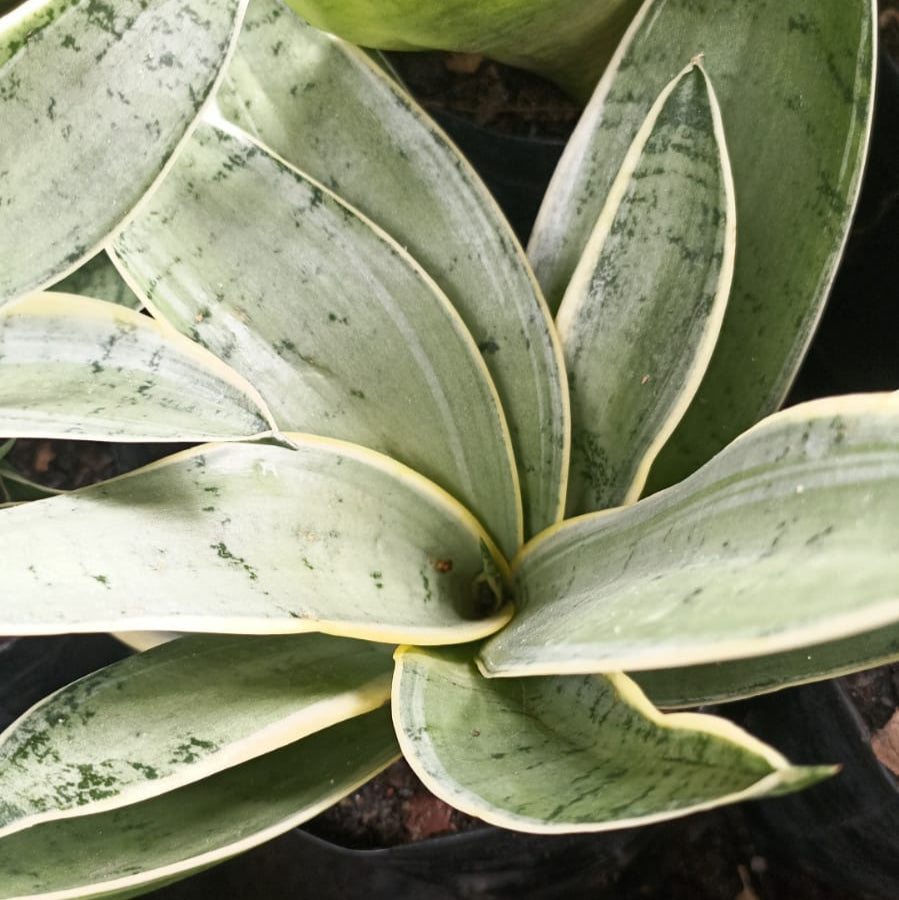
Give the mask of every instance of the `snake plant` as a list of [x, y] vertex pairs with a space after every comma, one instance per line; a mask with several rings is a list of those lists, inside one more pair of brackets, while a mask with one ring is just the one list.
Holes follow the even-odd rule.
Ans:
[[[276, 0], [100, 3], [40, 0], [1, 19], [0, 434], [197, 444], [125, 476], [30, 502], [32, 486], [13, 475], [0, 521], [0, 633], [13, 636], [101, 631], [181, 634], [72, 684], [33, 707], [0, 737], [0, 898], [129, 897], [216, 863], [310, 818], [402, 754], [438, 796], [490, 823], [536, 832], [595, 831], [651, 822], [734, 801], [792, 791], [832, 773], [832, 766], [798, 767], [724, 719], [671, 709], [756, 693], [895, 657], [899, 615], [899, 396], [832, 397], [772, 414], [826, 293], [856, 196], [870, 116], [873, 18], [869, 3], [854, 0], [824, 13], [808, 0], [755, 3], [734, 46], [719, 42], [722, 19], [673, 0], [645, 3], [599, 86], [550, 187], [530, 249], [542, 289], [512, 232], [467, 162], [374, 57], [307, 25]], [[691, 475], [652, 494], [659, 461], [686, 426]], [[749, 46], [770, 54], [771, 68], [738, 75]], [[711, 434], [688, 423], [698, 418], [723, 417]], [[751, 427], [708, 460], [747, 417]]]

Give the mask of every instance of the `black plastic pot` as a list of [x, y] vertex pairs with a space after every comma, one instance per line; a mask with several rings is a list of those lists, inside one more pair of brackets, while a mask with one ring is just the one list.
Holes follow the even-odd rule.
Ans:
[[899, 781], [878, 762], [871, 749], [869, 732], [841, 682], [832, 680], [752, 701], [743, 724], [759, 737], [775, 745], [795, 763], [841, 763], [843, 768], [836, 777], [798, 794], [753, 805], [750, 812], [767, 838], [769, 852], [800, 861], [830, 883], [839, 884], [855, 896], [891, 900], [899, 896]]

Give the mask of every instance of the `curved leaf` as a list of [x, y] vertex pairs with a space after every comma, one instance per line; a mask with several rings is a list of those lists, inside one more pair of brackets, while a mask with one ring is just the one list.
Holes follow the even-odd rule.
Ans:
[[720, 117], [712, 86], [696, 60], [665, 87], [630, 148], [559, 309], [557, 324], [565, 352], [572, 398], [573, 442], [567, 513], [571, 515], [636, 501], [645, 484], [650, 464], [679, 421], [697, 389], [717, 339], [730, 288], [736, 244], [735, 199]]
[[794, 686], [853, 673], [899, 660], [899, 625], [893, 624], [883, 628], [824, 643], [769, 655], [680, 668], [630, 673], [656, 705], [668, 708], [681, 708], [742, 699]]
[[0, 19], [0, 173], [4, 173], [0, 195], [0, 304], [48, 284], [89, 258], [153, 184], [174, 153], [214, 85], [245, 6], [245, 0], [117, 0], [116, 4], [84, 0], [32, 0]]
[[49, 292], [25, 298], [0, 310], [0, 433], [18, 436], [133, 441], [197, 441], [248, 437], [271, 430], [273, 424], [261, 398], [250, 385], [208, 351], [135, 311], [104, 301]]
[[202, 123], [159, 189], [115, 243], [116, 256], [148, 306], [183, 332], [198, 340], [248, 378], [265, 398], [281, 427], [349, 440], [391, 455], [445, 487], [479, 516], [510, 557], [521, 543], [520, 503], [508, 433], [493, 385], [468, 332], [445, 298], [401, 248], [322, 187], [276, 159], [239, 132], [230, 133]]
[[424, 4], [411, 0], [386, 4], [363, 0], [287, 0], [287, 4], [315, 25], [362, 46], [401, 50], [422, 50], [437, 49], [485, 54], [513, 66], [530, 69], [554, 80], [574, 94], [588, 97], [639, 4], [639, 0], [526, 0], [445, 0], [438, 4]]
[[772, 654], [868, 631], [899, 621], [899, 529], [895, 528], [899, 498], [899, 394], [872, 394], [827, 399], [797, 406], [762, 421], [685, 482], [631, 507], [576, 519], [529, 543], [517, 561], [518, 609], [511, 625], [486, 644], [481, 657], [486, 672], [497, 675], [656, 669]]
[[0, 809], [0, 837], [54, 819], [92, 814], [147, 800], [274, 750], [345, 719], [371, 711], [389, 700], [393, 665], [389, 646], [314, 634], [267, 637], [189, 636], [115, 663], [60, 690], [31, 709], [0, 736], [0, 764], [6, 773]]
[[504, 564], [470, 514], [434, 485], [390, 459], [347, 443], [291, 434], [296, 450], [260, 444], [207, 445], [189, 450], [122, 477], [61, 496], [0, 511], [0, 567], [4, 573], [4, 599], [0, 612], [0, 633], [12, 635], [96, 631], [164, 630], [275, 634], [320, 631], [388, 642], [449, 643], [476, 639], [497, 630], [508, 618], [508, 611], [495, 613], [497, 585], [491, 574]]
[[68, 276], [50, 286], [48, 290], [55, 292], [80, 295], [104, 300], [134, 309], [140, 309], [142, 302], [131, 290], [122, 278], [105, 251], [101, 251]]
[[318, 814], [376, 774], [399, 756], [388, 710], [381, 709], [328, 728], [282, 749], [157, 798], [109, 812], [45, 823], [0, 840], [0, 900], [73, 900], [77, 898], [124, 899], [184, 877], [272, 839]]
[[309, 27], [274, 0], [254, 0], [217, 99], [224, 115], [377, 222], [427, 270], [457, 309], [478, 346], [493, 379], [509, 424], [523, 495], [526, 536], [532, 535], [559, 520], [563, 508], [569, 439], [568, 400], [560, 351], [547, 309], [514, 234], [474, 170], [413, 100], [361, 50]]
[[484, 680], [464, 650], [427, 651], [402, 647], [398, 652], [392, 706], [401, 748], [411, 766], [433, 792], [459, 809], [502, 827], [542, 833], [604, 830], [652, 823], [739, 800], [800, 789], [834, 772], [831, 767], [792, 768], [782, 756], [725, 720], [691, 713], [661, 716], [625, 675]]
[[812, 332], [837, 264], [858, 192], [870, 127], [874, 62], [875, 2], [868, 0], [823, 4], [814, 0], [727, 0], [702, 5], [689, 0], [646, 0], [599, 86], [565, 153], [545, 199], [529, 248], [535, 270], [552, 307], [558, 304], [586, 244], [628, 147], [663, 85], [691, 58], [701, 52], [720, 101], [739, 203], [740, 236], [733, 287], [721, 336], [695, 401], [659, 457], [649, 481], [653, 490], [684, 478], [740, 432], [779, 406]]

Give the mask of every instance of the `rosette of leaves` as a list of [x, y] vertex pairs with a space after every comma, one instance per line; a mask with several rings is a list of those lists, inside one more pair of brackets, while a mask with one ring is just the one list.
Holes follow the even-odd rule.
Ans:
[[[732, 315], [742, 253], [761, 261], [759, 285], [785, 266], [778, 228], [795, 227], [797, 282], [814, 286], [766, 347], [801, 347], [833, 267], [856, 193], [870, 111], [871, 15], [865, 3], [828, 31], [766, 24], [808, 99], [784, 115], [796, 142], [757, 161], [772, 172], [811, 149], [815, 174], [779, 200], [766, 255], [759, 200], [741, 195], [750, 148], [734, 151], [713, 48], [696, 46], [666, 72], [649, 67], [639, 96], [629, 79], [668, 4], [648, 5], [618, 52], [551, 186], [533, 247], [559, 245], [565, 253], [535, 253], [546, 285], [564, 280], [555, 320], [508, 225], [465, 160], [370, 55], [308, 26], [274, 0], [183, 13], [206, 35], [219, 9], [230, 17], [205, 55], [204, 95], [174, 54], [162, 83], [146, 76], [165, 51], [164, 2], [106, 18], [95, 4], [31, 4], [5, 27], [3, 83], [24, 131], [1, 149], [15, 200], [1, 206], [6, 274], [0, 321], [0, 431], [5, 435], [198, 444], [141, 469], [91, 487], [27, 503], [37, 488], [3, 470], [1, 634], [17, 635], [102, 631], [183, 634], [79, 681], [38, 704], [0, 736], [0, 898], [129, 897], [230, 857], [309, 818], [403, 753], [435, 794], [491, 823], [538, 832], [600, 830], [651, 822], [732, 801], [795, 790], [832, 772], [830, 767], [797, 767], [724, 719], [656, 709], [744, 695], [871, 664], [896, 654], [899, 397], [870, 395], [822, 400], [764, 418], [677, 485], [642, 499], [653, 462], [697, 401], [718, 347], [747, 335], [746, 314]], [[113, 152], [108, 182], [85, 177], [90, 157], [114, 137], [130, 147], [148, 127], [140, 91], [166, 92], [170, 142], [146, 147], [130, 180], [127, 160]], [[53, 71], [53, 101], [87, 145], [70, 147], [59, 129], [34, 125], [53, 153], [43, 173], [22, 110], [47, 112], [46, 53], [66, 53], [76, 43], [86, 68]], [[802, 51], [827, 40], [852, 53], [830, 55], [858, 76], [848, 91], [837, 66], [826, 85]], [[93, 69], [123, 42], [116, 105]], [[58, 187], [67, 164], [77, 168], [71, 201]], [[243, 26], [223, 74], [229, 29]], [[734, 103], [737, 130], [757, 107]], [[775, 352], [742, 363], [773, 371]], [[842, 202], [817, 203], [825, 182]], [[814, 115], [829, 110], [823, 144]], [[135, 55], [154, 34], [162, 44]]]

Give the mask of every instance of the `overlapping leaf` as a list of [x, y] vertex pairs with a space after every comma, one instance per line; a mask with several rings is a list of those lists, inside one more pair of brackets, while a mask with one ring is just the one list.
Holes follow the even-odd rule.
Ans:
[[0, 633], [12, 635], [115, 630], [159, 630], [273, 634], [321, 631], [389, 642], [449, 643], [476, 639], [497, 630], [508, 618], [508, 611], [496, 612], [500, 558], [471, 514], [434, 485], [390, 459], [350, 444], [293, 434], [295, 449], [259, 444], [203, 445], [119, 478], [61, 496], [0, 511], [0, 566], [4, 572], [4, 600], [0, 610]]
[[217, 100], [226, 116], [293, 164], [326, 185], [386, 230], [422, 264], [455, 306], [480, 349], [498, 391], [509, 424], [522, 488], [526, 536], [532, 535], [558, 520], [563, 508], [568, 449], [568, 402], [560, 353], [549, 315], [517, 240], [477, 175], [445, 136], [402, 89], [358, 49], [312, 29], [274, 0], [254, 0]]
[[895, 527], [899, 500], [899, 394], [872, 394], [828, 399], [798, 406], [763, 420], [685, 482], [633, 507], [578, 518], [532, 542], [517, 560], [517, 612], [512, 624], [486, 645], [480, 657], [487, 673], [503, 675], [654, 669], [772, 654], [868, 631], [899, 621], [899, 530]]
[[252, 637], [189, 636], [126, 659], [69, 685], [32, 708], [0, 736], [0, 765], [7, 772], [0, 808], [0, 837], [54, 819], [92, 814], [147, 800], [291, 743], [312, 733], [383, 705], [389, 699], [392, 664], [389, 646], [314, 634], [301, 636]]
[[694, 395], [717, 340], [731, 282], [736, 242], [735, 199], [717, 102], [702, 67], [694, 62], [670, 83], [657, 100], [631, 146], [559, 309], [557, 323], [565, 352], [572, 400], [573, 444], [567, 511], [570, 516], [637, 500], [644, 486], [651, 462], [673, 430]]
[[695, 714], [660, 715], [625, 675], [485, 680], [481, 677], [466, 650], [427, 651], [403, 647], [398, 652], [394, 691], [394, 718], [404, 756], [432, 791], [454, 806], [494, 824], [537, 832], [595, 831], [650, 823], [741, 799], [796, 790], [832, 773], [832, 768], [791, 768], [780, 755], [727, 721]]
[[42, 0], [25, 4], [0, 19], [0, 170], [4, 174], [0, 191], [0, 304], [51, 283], [95, 253], [99, 245], [123, 220], [163, 170], [213, 88], [245, 6], [245, 0], [150, 0], [117, 0], [116, 4], [83, 0]]
[[478, 515], [510, 557], [521, 541], [520, 503], [515, 468], [504, 418], [489, 375], [465, 327], [444, 296], [402, 248], [317, 183], [290, 168], [237, 131], [229, 132], [201, 123], [161, 186], [115, 243], [116, 256], [150, 307], [178, 329], [199, 341], [247, 377], [262, 394], [281, 427], [350, 440], [391, 455], [444, 486]]
[[874, 3], [860, 0], [825, 5], [811, 0], [759, 0], [750, 4], [729, 0], [708, 5], [685, 0], [647, 0], [602, 80], [567, 149], [548, 192], [530, 244], [530, 257], [552, 307], [558, 305], [628, 148], [663, 85], [693, 56], [702, 53], [721, 105], [738, 198], [740, 230], [734, 284], [721, 337], [696, 398], [655, 465], [649, 486], [654, 490], [687, 476], [739, 433], [779, 406], [809, 338], [834, 273], [857, 194], [869, 134], [874, 64]]
[[112, 440], [195, 441], [249, 437], [270, 430], [274, 425], [259, 394], [229, 367], [201, 347], [135, 311], [104, 301], [47, 292], [10, 304], [0, 310], [0, 433], [18, 436]]
[[45, 823], [0, 840], [0, 899], [7, 900], [66, 900], [94, 898], [121, 900], [182, 878], [269, 840], [308, 820], [362, 784], [395, 759], [398, 751], [388, 711], [381, 709], [328, 728], [286, 747], [216, 775], [145, 802], [94, 815]]

